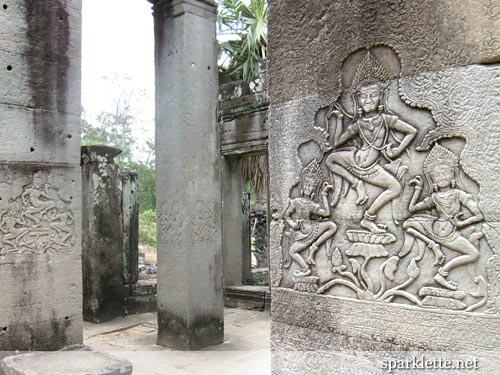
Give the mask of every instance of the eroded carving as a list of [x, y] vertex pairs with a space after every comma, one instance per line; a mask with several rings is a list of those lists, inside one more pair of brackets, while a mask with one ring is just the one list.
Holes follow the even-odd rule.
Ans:
[[[320, 246], [333, 236], [337, 229], [336, 224], [331, 221], [323, 221], [315, 220], [313, 216], [321, 217], [325, 218], [330, 216], [330, 208], [328, 200], [328, 191], [332, 190], [332, 186], [325, 183], [321, 191], [322, 201], [322, 205], [313, 201], [317, 191], [323, 182], [322, 174], [318, 161], [314, 160], [304, 168], [301, 174], [301, 196], [291, 200], [288, 208], [285, 213], [285, 219], [291, 230], [286, 234], [290, 241], [289, 256], [294, 261], [302, 268], [294, 272], [294, 277], [307, 276], [311, 274], [310, 265], [315, 265], [314, 257]], [[301, 252], [309, 248], [310, 249], [307, 261], [302, 257]], [[289, 267], [291, 261], [287, 261], [284, 267]]]
[[2, 245], [0, 255], [13, 254], [30, 254], [59, 253], [72, 251], [75, 241], [74, 215], [68, 207], [69, 202], [63, 201], [56, 190], [48, 182], [48, 172], [38, 171], [32, 175], [32, 182], [24, 187], [21, 195], [9, 200], [7, 211], [0, 214], [0, 230]]
[[[423, 187], [422, 177], [418, 176], [410, 182], [416, 187], [409, 205], [409, 211], [413, 213], [424, 210], [435, 209], [438, 216], [428, 215], [413, 216], [404, 223], [404, 229], [414, 237], [422, 241], [434, 252], [435, 264], [442, 264], [434, 278], [437, 283], [446, 288], [453, 290], [457, 290], [457, 284], [447, 280], [450, 271], [458, 267], [472, 263], [479, 258], [479, 250], [471, 243], [476, 241], [482, 236], [482, 232], [472, 232], [467, 239], [458, 230], [482, 221], [483, 217], [471, 195], [457, 187], [456, 179], [458, 167], [458, 158], [450, 151], [436, 144], [426, 159], [424, 165], [424, 170], [433, 191], [430, 196], [417, 203]], [[461, 255], [443, 263], [446, 259], [441, 246], [459, 253]], [[471, 213], [470, 217], [464, 218], [463, 208], [467, 208]], [[406, 246], [399, 255], [404, 257], [410, 250]], [[422, 258], [423, 254], [419, 254], [418, 259]]]

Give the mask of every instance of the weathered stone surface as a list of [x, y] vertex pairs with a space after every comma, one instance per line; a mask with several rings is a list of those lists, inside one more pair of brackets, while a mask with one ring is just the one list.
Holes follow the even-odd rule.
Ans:
[[139, 240], [139, 208], [137, 190], [138, 192], [138, 175], [134, 172], [123, 172], [121, 175], [122, 197], [122, 217], [123, 239], [123, 259], [124, 269], [123, 280], [124, 284], [132, 284], [137, 282], [138, 278], [138, 258], [139, 254], [138, 250]]
[[2, 177], [0, 184], [0, 293], [2, 300], [0, 307], [0, 350], [56, 350], [66, 345], [82, 343], [81, 289], [81, 177], [79, 157], [80, 124], [80, 15], [81, 1], [72, 1], [70, 5], [66, 1], [49, 0], [42, 2], [23, 1], [5, 2], [0, 9], [0, 108], [2, 146], [0, 153], [0, 169]]
[[149, 312], [157, 312], [157, 285], [156, 280], [140, 280], [133, 285], [129, 285], [127, 289], [128, 291], [126, 299], [126, 315], [135, 314], [139, 314]]
[[117, 166], [112, 159], [122, 151], [118, 149], [106, 146], [82, 146], [82, 153], [83, 219], [83, 239], [82, 243], [83, 261], [83, 316], [85, 321], [98, 322], [109, 320], [125, 314], [125, 301], [123, 275], [124, 271], [123, 252], [122, 205], [121, 177]]
[[156, 170], [158, 232], [158, 344], [181, 349], [195, 349], [223, 342], [222, 254], [220, 161], [216, 118], [218, 90], [215, 39], [216, 8], [214, 2], [209, 0], [167, 1], [154, 1], [156, 52]]
[[231, 286], [242, 285], [246, 279], [250, 269], [249, 264], [250, 252], [244, 254], [244, 240], [249, 240], [243, 234], [243, 228], [242, 191], [242, 169], [241, 158], [237, 157], [223, 157], [222, 189], [223, 209], [222, 226], [223, 236], [223, 259], [224, 281], [224, 286]]
[[[274, 366], [275, 374], [306, 373], [308, 368], [324, 369], [329, 359], [314, 367], [314, 354], [293, 361], [285, 352], [295, 350], [327, 355], [339, 350], [369, 351], [382, 350], [461, 351], [488, 358], [485, 367], [491, 368], [500, 350], [497, 332], [500, 326], [498, 282], [499, 276], [499, 204], [498, 200], [500, 115], [499, 109], [500, 69], [498, 65], [466, 65], [496, 57], [495, 37], [490, 35], [496, 15], [486, 10], [487, 2], [440, 3], [431, 17], [427, 12], [438, 5], [433, 2], [376, 2], [332, 3], [319, 8], [314, 1], [300, 7], [288, 1], [278, 1], [272, 10], [270, 47], [274, 45], [271, 61], [270, 89], [273, 100], [270, 115], [271, 225], [270, 229], [271, 281], [274, 288], [272, 341], [277, 352], [290, 360], [291, 366]], [[450, 14], [469, 14], [468, 22], [459, 28]], [[321, 48], [316, 48], [314, 64], [305, 63], [305, 56], [313, 56], [310, 46], [321, 40]], [[285, 10], [293, 15], [285, 22], [278, 17]], [[297, 24], [306, 30], [304, 35], [295, 37]]]
[[402, 75], [407, 76], [428, 70], [439, 71], [451, 67], [485, 62], [498, 61], [500, 54], [500, 30], [497, 26], [500, 19], [498, 4], [492, 0], [436, 1], [413, 2], [394, 0], [373, 1], [359, 0], [354, 1], [346, 0], [328, 2], [316, 1], [298, 2], [294, 0], [277, 0], [271, 4], [269, 18], [269, 76], [271, 97], [274, 103], [320, 95], [326, 96], [333, 100], [341, 88], [338, 73], [344, 60], [350, 53], [368, 46], [381, 45], [391, 46], [401, 57]]
[[258, 152], [267, 152], [268, 136], [268, 110], [269, 104], [267, 101], [263, 102], [258, 101], [255, 92], [247, 95], [226, 100], [221, 103], [220, 113], [221, 119], [219, 127], [220, 127], [221, 154], [226, 155], [239, 155]]
[[239, 308], [250, 310], [257, 310], [262, 311], [271, 308], [271, 296], [269, 286], [263, 286], [243, 285], [241, 286], [230, 286], [224, 288], [224, 303], [226, 307]]
[[102, 353], [87, 349], [84, 347], [78, 350], [65, 350], [54, 352], [46, 352], [22, 354], [4, 358], [1, 363], [1, 368], [6, 375], [113, 375], [131, 375], [133, 371], [132, 365], [129, 361], [116, 358], [108, 354]]

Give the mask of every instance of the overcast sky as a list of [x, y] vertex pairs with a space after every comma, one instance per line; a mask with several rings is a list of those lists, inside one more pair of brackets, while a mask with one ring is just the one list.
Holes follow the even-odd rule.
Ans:
[[151, 5], [147, 0], [84, 0], [83, 5], [82, 56], [82, 105], [85, 111], [85, 120], [95, 124], [95, 117], [102, 111], [115, 112], [116, 102], [124, 95], [131, 98], [132, 114], [137, 118], [134, 129], [135, 136], [140, 143], [154, 136], [154, 44], [153, 21]]

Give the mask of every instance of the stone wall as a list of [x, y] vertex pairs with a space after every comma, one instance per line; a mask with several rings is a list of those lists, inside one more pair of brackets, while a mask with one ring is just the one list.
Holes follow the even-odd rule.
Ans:
[[289, 351], [311, 351], [366, 350], [465, 350], [469, 353], [498, 353], [500, 319], [498, 286], [500, 234], [498, 194], [500, 121], [499, 112], [500, 67], [495, 63], [500, 55], [499, 8], [489, 1], [434, 2], [374, 1], [299, 2], [283, 0], [272, 3], [270, 12], [269, 75], [272, 104], [270, 110], [271, 233], [270, 244], [273, 294], [272, 335], [276, 374], [303, 373], [314, 359], [281, 355]]
[[0, 10], [0, 113], [2, 145], [0, 152], [0, 236], [2, 242], [0, 246], [0, 350], [50, 350], [82, 342], [81, 256], [80, 109], [80, 75], [81, 1], [48, 0], [44, 1], [3, 1]]

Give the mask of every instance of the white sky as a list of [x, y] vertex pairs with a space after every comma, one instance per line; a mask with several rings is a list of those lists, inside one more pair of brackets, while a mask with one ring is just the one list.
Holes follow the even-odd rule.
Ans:
[[131, 113], [136, 119], [133, 130], [139, 149], [146, 140], [154, 137], [154, 37], [151, 4], [145, 0], [83, 0], [82, 60], [82, 105], [85, 112], [85, 118], [92, 124], [97, 124], [95, 118], [102, 110], [114, 113], [116, 104], [122, 94], [130, 97]]

